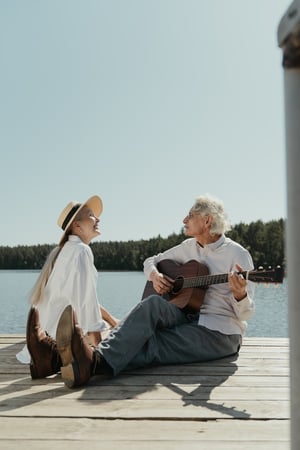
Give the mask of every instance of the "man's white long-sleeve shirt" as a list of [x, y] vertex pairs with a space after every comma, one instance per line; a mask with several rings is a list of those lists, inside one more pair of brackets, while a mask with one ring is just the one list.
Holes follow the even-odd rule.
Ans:
[[[227, 274], [233, 270], [236, 270], [236, 263], [246, 271], [253, 269], [253, 262], [251, 256], [248, 251], [239, 244], [224, 235], [222, 235], [216, 242], [203, 246], [199, 245], [194, 237], [187, 239], [180, 244], [164, 252], [146, 259], [144, 263], [144, 272], [148, 280], [152, 271], [155, 270], [157, 264], [164, 259], [170, 259], [175, 261], [180, 264], [184, 264], [190, 260], [195, 260], [206, 265], [208, 267], [210, 275], [223, 274]], [[217, 330], [225, 334], [239, 334], [244, 335], [246, 330], [247, 325], [246, 321], [254, 314], [254, 304], [253, 300], [254, 290], [254, 283], [248, 280], [247, 289], [247, 296], [240, 301], [237, 301], [230, 290], [228, 282], [220, 284], [211, 285], [206, 291], [204, 301], [200, 309], [199, 320], [199, 324], [213, 330]]]

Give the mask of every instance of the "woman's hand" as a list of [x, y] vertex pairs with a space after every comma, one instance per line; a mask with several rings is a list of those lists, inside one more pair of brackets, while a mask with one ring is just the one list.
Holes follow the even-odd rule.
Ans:
[[85, 334], [86, 339], [90, 346], [97, 347], [99, 343], [100, 343], [102, 339], [101, 337], [101, 333], [99, 332], [87, 332], [86, 336]]
[[102, 306], [100, 306], [100, 309], [103, 320], [105, 320], [112, 328], [119, 324], [119, 320], [113, 316]]

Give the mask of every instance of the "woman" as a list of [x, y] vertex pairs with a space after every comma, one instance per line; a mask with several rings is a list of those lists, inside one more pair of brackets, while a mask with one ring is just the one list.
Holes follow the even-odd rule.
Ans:
[[[113, 328], [118, 322], [106, 309], [99, 305], [97, 294], [97, 271], [94, 265], [94, 258], [89, 244], [91, 240], [100, 234], [99, 227], [99, 217], [103, 209], [102, 200], [97, 196], [93, 196], [84, 203], [70, 202], [61, 213], [58, 219], [58, 225], [62, 228], [63, 232], [59, 245], [52, 250], [44, 265], [32, 291], [30, 302], [32, 306], [29, 313], [26, 332], [27, 344], [17, 356], [18, 360], [23, 363], [30, 363], [30, 367], [32, 378], [38, 378], [50, 375], [60, 370], [60, 363], [56, 348], [55, 338], [58, 321], [61, 314], [67, 305], [72, 305], [76, 309], [81, 324], [90, 344], [96, 346], [101, 340], [101, 333], [108, 329], [107, 324]], [[33, 331], [39, 328], [39, 339], [33, 338]]]

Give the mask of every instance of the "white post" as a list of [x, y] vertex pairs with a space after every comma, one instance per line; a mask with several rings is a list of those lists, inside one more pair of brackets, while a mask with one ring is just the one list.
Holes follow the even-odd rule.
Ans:
[[286, 160], [287, 194], [286, 258], [287, 262], [288, 296], [290, 351], [290, 365], [291, 383], [290, 387], [291, 413], [291, 426], [290, 430], [291, 442], [291, 450], [300, 450], [300, 286], [299, 282], [300, 276], [300, 0], [295, 0], [281, 19], [278, 29], [278, 43], [283, 51], [284, 85], [285, 107]]

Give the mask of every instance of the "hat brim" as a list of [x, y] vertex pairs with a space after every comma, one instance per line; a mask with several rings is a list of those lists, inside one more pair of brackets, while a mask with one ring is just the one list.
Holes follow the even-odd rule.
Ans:
[[91, 209], [96, 217], [100, 216], [103, 210], [103, 204], [101, 199], [99, 196], [95, 195], [95, 196], [90, 197], [87, 201], [81, 204], [74, 214], [70, 219], [66, 226], [62, 236], [61, 237], [59, 244], [61, 244], [64, 239], [67, 232], [70, 226], [79, 212], [85, 207], [87, 207]]

